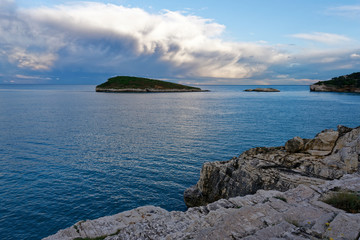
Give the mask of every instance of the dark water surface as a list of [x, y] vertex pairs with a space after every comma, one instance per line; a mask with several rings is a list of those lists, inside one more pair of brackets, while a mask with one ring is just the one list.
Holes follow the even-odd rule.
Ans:
[[92, 219], [146, 205], [155, 205], [170, 210], [186, 210], [182, 197], [184, 189], [197, 183], [202, 162], [207, 161], [227, 160], [247, 149], [257, 146], [274, 146], [283, 145], [285, 141], [295, 136], [310, 138], [325, 128], [335, 128], [339, 124], [355, 127], [360, 125], [360, 94], [332, 93], [309, 93], [309, 86], [275, 86], [281, 93], [269, 93], [243, 92], [248, 86], [206, 86], [212, 92], [188, 93], [111, 94], [94, 92], [94, 86], [52, 85], [0, 85], [0, 239], [40, 239], [72, 225], [80, 220]]

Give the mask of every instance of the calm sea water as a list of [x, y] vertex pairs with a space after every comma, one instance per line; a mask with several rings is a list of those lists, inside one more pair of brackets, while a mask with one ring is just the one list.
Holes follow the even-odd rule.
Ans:
[[242, 92], [247, 86], [205, 86], [212, 92], [190, 93], [112, 94], [94, 92], [94, 86], [14, 85], [0, 85], [0, 239], [40, 239], [72, 225], [80, 220], [92, 219], [146, 205], [155, 205], [170, 210], [185, 210], [182, 193], [187, 187], [196, 184], [202, 164], [207, 161], [227, 160], [247, 149], [257, 146], [274, 146], [283, 145], [285, 141], [295, 136], [310, 138], [325, 128], [335, 128], [339, 124], [355, 127], [360, 125], [360, 94], [332, 93], [311, 93], [308, 86], [275, 86], [281, 93], [266, 93]]

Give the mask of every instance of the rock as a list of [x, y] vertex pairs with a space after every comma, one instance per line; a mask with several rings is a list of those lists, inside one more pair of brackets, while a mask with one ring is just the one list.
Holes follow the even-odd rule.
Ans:
[[184, 200], [188, 207], [192, 207], [207, 204], [223, 198], [227, 199], [232, 197], [253, 194], [260, 189], [272, 189], [283, 191], [293, 188], [301, 184], [313, 185], [314, 184], [322, 184], [326, 180], [337, 179], [343, 176], [344, 174], [357, 172], [359, 168], [360, 150], [360, 127], [353, 129], [342, 126], [339, 126], [337, 131], [333, 130], [325, 130], [316, 135], [314, 139], [303, 139], [296, 137], [286, 142], [285, 147], [258, 148], [254, 148], [244, 152], [238, 157], [234, 158], [229, 161], [204, 163], [200, 174], [200, 178], [196, 185], [185, 191]]
[[339, 125], [338, 124], [337, 129], [338, 131], [340, 136], [342, 136], [347, 133], [351, 131], [353, 129], [345, 126]]
[[63, 240], [79, 238], [98, 238], [102, 237], [106, 240], [147, 239], [202, 239], [206, 240], [229, 239], [244, 239], [248, 240], [269, 239], [338, 239], [358, 239], [360, 232], [360, 214], [352, 214], [333, 207], [320, 200], [334, 189], [360, 191], [360, 175], [356, 173], [351, 175], [344, 175], [340, 180], [326, 181], [322, 184], [314, 186], [302, 185], [284, 192], [273, 190], [258, 190], [254, 195], [240, 196], [226, 200], [222, 199], [205, 206], [190, 208], [185, 212], [174, 211], [170, 212], [155, 206], [146, 206], [107, 217], [79, 222], [72, 226], [44, 239], [45, 240]]
[[298, 137], [294, 137], [294, 138], [287, 141], [285, 145], [285, 150], [290, 153], [294, 153], [302, 151], [304, 147], [304, 140], [302, 138]]
[[327, 164], [331, 164], [343, 169], [347, 172], [354, 172], [358, 171], [359, 167], [360, 155], [360, 128], [356, 128], [346, 133], [341, 137], [337, 141], [332, 151], [332, 154], [324, 158], [324, 162]]
[[272, 88], [256, 88], [254, 89], [246, 89], [243, 91], [250, 92], [280, 92], [280, 90]]
[[320, 84], [322, 85], [315, 85], [315, 84], [310, 86], [310, 91], [317, 92], [347, 92], [360, 93], [360, 87], [349, 86], [345, 86], [341, 87], [328, 85]]
[[[324, 155], [330, 154], [335, 144], [335, 141], [338, 139], [339, 133], [338, 131], [330, 130], [325, 130], [315, 136], [315, 138], [306, 143], [305, 148], [310, 154], [323, 156]], [[318, 154], [313, 154], [316, 152]]]

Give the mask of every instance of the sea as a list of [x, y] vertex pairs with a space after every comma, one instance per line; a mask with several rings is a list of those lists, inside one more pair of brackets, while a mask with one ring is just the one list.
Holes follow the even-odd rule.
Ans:
[[0, 85], [0, 239], [23, 240], [44, 238], [72, 225], [79, 221], [111, 215], [145, 205], [155, 205], [171, 211], [186, 211], [183, 199], [183, 191], [196, 183], [203, 163], [210, 161], [226, 161], [250, 148], [264, 146], [279, 146], [295, 136], [311, 138], [324, 129], [335, 129], [339, 124], [351, 127], [360, 126], [360, 94], [344, 93], [310, 92], [308, 86], [270, 86], [278, 89], [282, 92], [243, 92], [244, 89], [257, 86], [199, 86], [211, 92], [175, 93], [96, 93], [94, 85]]

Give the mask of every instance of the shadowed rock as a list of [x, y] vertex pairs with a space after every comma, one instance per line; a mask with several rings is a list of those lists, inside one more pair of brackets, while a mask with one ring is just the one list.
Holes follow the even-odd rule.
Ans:
[[246, 151], [239, 156], [228, 161], [210, 162], [204, 163], [200, 174], [200, 178], [196, 185], [185, 190], [184, 195], [184, 200], [187, 206], [191, 207], [208, 204], [222, 198], [227, 198], [255, 193], [258, 189], [273, 189], [284, 191], [302, 184], [321, 184], [326, 180], [339, 178], [345, 174], [358, 171], [360, 148], [360, 127], [353, 129], [342, 126], [338, 126], [338, 130], [325, 130], [316, 135], [314, 139], [303, 139], [299, 137], [295, 137], [287, 142], [284, 147], [256, 148]]

